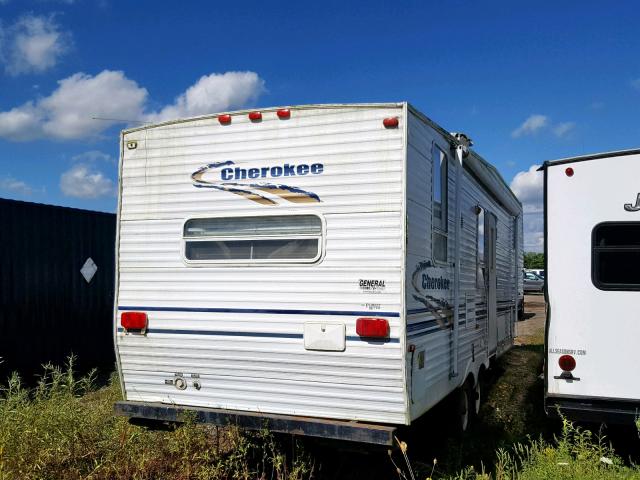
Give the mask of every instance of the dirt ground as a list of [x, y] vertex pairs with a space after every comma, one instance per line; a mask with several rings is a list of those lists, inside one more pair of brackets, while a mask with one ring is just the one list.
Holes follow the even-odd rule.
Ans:
[[513, 344], [517, 346], [535, 343], [539, 340], [540, 335], [544, 336], [545, 312], [545, 303], [543, 294], [534, 294], [530, 295], [525, 295], [525, 311], [524, 320], [520, 321], [516, 323], [516, 338]]

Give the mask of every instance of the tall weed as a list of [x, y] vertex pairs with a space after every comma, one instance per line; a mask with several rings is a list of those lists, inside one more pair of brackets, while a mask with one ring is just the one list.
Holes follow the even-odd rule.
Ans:
[[197, 424], [190, 417], [175, 428], [163, 431], [151, 430], [130, 424], [126, 419], [113, 415], [113, 403], [120, 399], [120, 389], [115, 375], [107, 387], [96, 390], [93, 374], [80, 378], [74, 377], [72, 357], [63, 369], [47, 365], [39, 382], [34, 389], [25, 388], [17, 374], [12, 375], [0, 392], [0, 480], [62, 479], [194, 479], [249, 478], [299, 479], [311, 477], [313, 467], [307, 456], [297, 446], [291, 454], [285, 456], [282, 445], [267, 431], [244, 433], [232, 426], [219, 428]]

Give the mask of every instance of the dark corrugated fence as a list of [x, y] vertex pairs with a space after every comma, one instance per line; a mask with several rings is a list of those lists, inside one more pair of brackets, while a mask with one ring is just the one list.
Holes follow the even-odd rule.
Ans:
[[[40, 366], [48, 362], [61, 365], [70, 353], [77, 355], [79, 372], [95, 367], [106, 370], [114, 367], [112, 327], [114, 288], [114, 263], [116, 216], [111, 214], [9, 200], [0, 199], [0, 356], [4, 362], [0, 366], [0, 384], [4, 382], [9, 371], [17, 370], [27, 378], [42, 371]], [[86, 282], [80, 270], [89, 256], [98, 268], [90, 282]]]

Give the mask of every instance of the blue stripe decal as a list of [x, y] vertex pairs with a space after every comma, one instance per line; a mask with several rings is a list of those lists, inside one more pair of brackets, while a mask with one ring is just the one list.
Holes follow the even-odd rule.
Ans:
[[177, 307], [159, 307], [137, 306], [119, 306], [117, 310], [124, 311], [156, 311], [179, 312], [204, 312], [227, 313], [249, 313], [266, 314], [307, 315], [334, 315], [351, 316], [400, 317], [399, 312], [359, 311], [336, 311], [314, 310], [286, 310], [264, 309], [250, 309], [228, 308], [199, 308]]
[[[425, 308], [420, 308], [416, 309], [413, 309], [407, 310], [407, 314], [410, 315], [421, 313], [429, 313], [433, 312], [433, 309]], [[464, 306], [461, 306], [461, 308], [464, 308]], [[464, 315], [463, 313], [460, 315]]]
[[[184, 329], [147, 329], [146, 332], [153, 334], [172, 334], [195, 335], [227, 336], [240, 337], [276, 338], [280, 338], [303, 339], [303, 334], [289, 333], [257, 332], [223, 331], [202, 330]], [[386, 343], [399, 343], [400, 339], [396, 338], [380, 339], [381, 340], [364, 338], [357, 336], [347, 336], [345, 340], [352, 341], [363, 341], [369, 343], [381, 344]], [[120, 333], [124, 332], [123, 327], [116, 330]]]
[[407, 314], [409, 315], [421, 313], [427, 313], [432, 312], [432, 309], [424, 308], [420, 308], [416, 309], [413, 309], [407, 310]]
[[[434, 333], [440, 332], [451, 331], [451, 327], [430, 329], [426, 331], [413, 332], [416, 330], [420, 330], [430, 328], [434, 326], [438, 325], [436, 320], [432, 320], [428, 321], [412, 324], [407, 326], [407, 339], [414, 339], [421, 336], [428, 335]], [[464, 321], [460, 321], [458, 325], [462, 326], [466, 323]]]
[[437, 329], [434, 329], [422, 332], [419, 332], [408, 335], [407, 339], [415, 339], [419, 337], [429, 335], [434, 333], [448, 331], [445, 329], [435, 328]]
[[438, 321], [434, 319], [432, 320], [425, 321], [409, 324], [407, 327], [407, 332], [410, 332], [421, 329], [426, 328], [432, 327], [438, 325]]

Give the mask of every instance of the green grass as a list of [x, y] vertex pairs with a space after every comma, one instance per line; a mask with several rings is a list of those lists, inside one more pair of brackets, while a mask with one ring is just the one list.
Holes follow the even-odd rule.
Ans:
[[482, 465], [479, 469], [467, 467], [453, 474], [441, 473], [436, 458], [433, 464], [421, 471], [413, 468], [407, 456], [408, 446], [398, 441], [401, 453], [397, 457], [405, 461], [403, 465], [396, 464], [399, 477], [406, 480], [419, 478], [457, 480], [589, 480], [640, 479], [640, 467], [636, 465], [627, 465], [614, 451], [605, 437], [599, 437], [589, 430], [582, 429], [563, 418], [561, 433], [551, 442], [540, 439], [515, 444], [507, 449], [499, 449], [496, 453], [495, 465], [489, 473]]
[[[404, 443], [398, 454], [370, 457], [347, 455], [337, 460], [338, 452], [312, 455], [304, 451], [299, 443], [282, 441], [266, 431], [242, 432], [232, 426], [220, 428], [195, 424], [191, 418], [185, 417], [179, 426], [161, 431], [136, 426], [113, 414], [113, 404], [122, 397], [115, 375], [106, 387], [96, 389], [93, 374], [78, 379], [74, 376], [72, 360], [64, 369], [47, 366], [40, 381], [34, 388], [25, 388], [15, 373], [0, 393], [0, 480], [63, 479], [249, 479], [356, 478], [389, 478], [395, 469], [400, 478], [465, 480], [594, 479], [640, 478], [640, 468], [623, 462], [615, 453], [607, 441], [564, 420], [558, 426], [556, 435], [539, 433], [547, 428], [540, 424], [544, 419], [539, 405], [531, 404], [531, 393], [535, 395], [537, 348], [521, 347], [518, 354], [504, 357], [504, 372], [494, 384], [487, 401], [479, 430], [456, 441], [448, 439], [436, 453], [439, 461], [432, 463], [433, 457], [410, 458], [425, 446], [418, 442], [410, 444], [414, 453]], [[341, 465], [347, 457], [352, 465]], [[537, 440], [528, 439], [527, 434], [535, 435]]]
[[0, 395], [0, 479], [137, 479], [306, 478], [312, 473], [313, 463], [301, 452], [296, 449], [286, 457], [281, 446], [268, 432], [241, 433], [236, 427], [217, 428], [193, 424], [187, 417], [181, 426], [167, 431], [154, 431], [129, 424], [127, 420], [113, 415], [113, 403], [120, 399], [120, 388], [114, 376], [108, 386], [97, 390], [91, 375], [78, 379], [74, 377], [72, 361], [64, 370], [48, 366], [37, 386], [32, 389], [24, 388], [18, 376], [14, 374]]
[[595, 436], [591, 431], [580, 429], [564, 418], [561, 434], [552, 442], [537, 440], [523, 444], [519, 443], [508, 450], [498, 450], [497, 455], [497, 463], [493, 477], [484, 474], [475, 474], [475, 472], [465, 472], [454, 478], [467, 479], [495, 478], [497, 480], [509, 480], [513, 479], [526, 480], [543, 479], [560, 480], [640, 479], [640, 467], [625, 465], [621, 458], [617, 456], [605, 438]]

